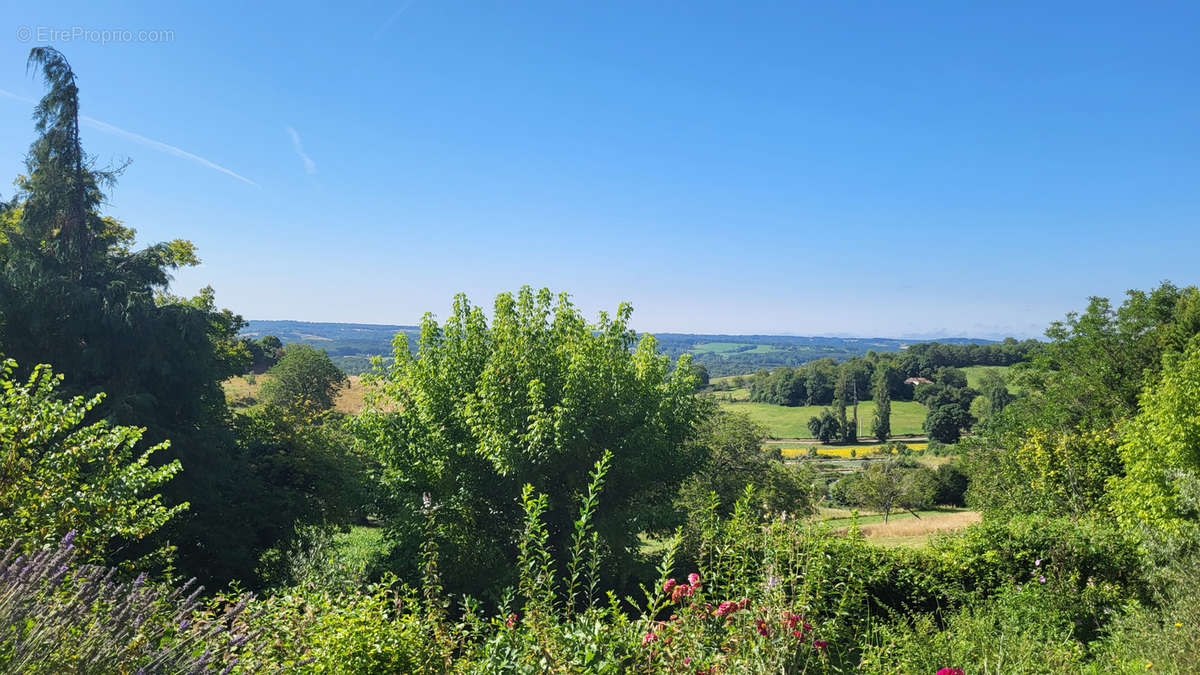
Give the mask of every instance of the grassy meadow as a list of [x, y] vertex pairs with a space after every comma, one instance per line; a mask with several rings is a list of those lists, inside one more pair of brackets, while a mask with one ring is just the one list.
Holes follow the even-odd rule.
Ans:
[[1005, 380], [1008, 386], [1009, 391], [1015, 394], [1020, 392], [1020, 388], [1013, 385], [1011, 375], [1011, 366], [970, 366], [961, 368], [966, 375], [969, 387], [978, 388], [979, 383], [982, 376], [985, 371], [992, 370], [998, 372]]
[[[723, 410], [745, 414], [766, 427], [771, 438], [807, 438], [812, 437], [807, 425], [809, 418], [820, 415], [828, 406], [808, 406], [788, 407], [765, 403], [756, 403], [736, 399], [727, 399], [725, 394], [741, 392], [745, 390], [736, 390], [732, 392], [720, 392], [715, 396]], [[919, 403], [908, 401], [891, 401], [891, 426], [894, 436], [923, 434], [922, 426], [926, 415], [926, 408]], [[859, 403], [859, 436], [869, 436], [875, 409], [874, 401], [867, 401]]]
[[[268, 374], [253, 375], [253, 383], [244, 376], [234, 377], [221, 383], [229, 405], [234, 408], [248, 407], [258, 402], [259, 391], [264, 383], [273, 377]], [[362, 411], [365, 406], [365, 386], [358, 375], [348, 376], [347, 386], [340, 390], [335, 401], [334, 409], [340, 412], [348, 414], [356, 414]]]

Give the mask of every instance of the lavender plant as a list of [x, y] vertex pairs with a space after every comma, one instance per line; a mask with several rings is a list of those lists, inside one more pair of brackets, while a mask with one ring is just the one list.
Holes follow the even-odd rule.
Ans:
[[201, 605], [201, 588], [190, 581], [173, 589], [149, 582], [143, 573], [130, 581], [120, 580], [116, 569], [76, 563], [75, 532], [70, 532], [56, 548], [21, 554], [19, 542], [11, 545], [0, 561], [0, 671], [11, 673], [147, 673], [230, 673], [237, 663], [241, 652], [260, 635], [249, 627], [253, 620], [245, 614], [252, 597], [246, 595], [234, 602], [218, 602], [206, 607]]

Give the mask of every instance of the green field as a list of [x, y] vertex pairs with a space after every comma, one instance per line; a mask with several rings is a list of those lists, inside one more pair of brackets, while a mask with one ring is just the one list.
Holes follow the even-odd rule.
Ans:
[[[771, 345], [753, 345], [749, 343], [721, 342], [708, 342], [694, 345], [689, 351], [699, 354], [707, 353], [718, 354], [727, 354], [735, 352], [739, 354], [761, 354], [778, 352], [783, 350]], [[750, 349], [743, 349], [747, 347], [753, 347]]]
[[1015, 394], [1019, 392], [1019, 387], [1014, 386], [1011, 381], [1010, 366], [971, 366], [960, 369], [965, 372], [968, 382], [968, 386], [977, 388], [980, 379], [986, 370], [993, 370], [998, 372], [1004, 377], [1010, 392]]
[[[736, 390], [732, 392], [720, 392], [715, 396], [722, 409], [746, 414], [754, 420], [767, 427], [769, 435], [773, 438], [806, 438], [811, 436], [807, 424], [810, 418], [818, 415], [828, 406], [811, 406], [789, 407], [771, 404], [724, 400], [726, 393], [737, 393], [745, 390]], [[891, 424], [893, 435], [911, 435], [924, 433], [921, 427], [926, 415], [926, 408], [919, 403], [907, 401], [893, 401], [891, 405]], [[875, 409], [874, 402], [866, 401], [859, 404], [859, 436], [869, 435]]]

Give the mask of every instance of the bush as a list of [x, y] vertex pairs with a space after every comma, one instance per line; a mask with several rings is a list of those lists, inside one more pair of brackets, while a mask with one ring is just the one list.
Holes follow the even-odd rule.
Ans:
[[246, 596], [233, 603], [218, 597], [206, 609], [199, 604], [200, 588], [191, 589], [192, 581], [174, 589], [147, 582], [144, 574], [129, 582], [121, 582], [114, 569], [75, 564], [74, 532], [69, 534], [53, 550], [43, 550], [27, 556], [17, 554], [17, 544], [11, 545], [0, 563], [0, 671], [25, 673], [214, 672], [233, 667], [244, 650], [262, 634], [248, 628], [253, 619], [246, 611], [251, 599]]
[[[0, 542], [21, 539], [32, 547], [50, 546], [70, 530], [80, 533], [72, 545], [89, 561], [126, 559], [116, 551], [137, 543], [187, 508], [186, 503], [168, 508], [154, 491], [182, 469], [178, 460], [156, 467], [149, 464], [153, 454], [167, 447], [167, 443], [156, 445], [135, 456], [133, 449], [142, 437], [143, 429], [99, 423], [83, 426], [83, 419], [104, 397], [59, 399], [56, 391], [63, 378], [44, 365], [36, 366], [25, 382], [10, 379], [16, 364], [10, 360], [0, 362], [0, 447], [4, 448], [0, 463]], [[154, 562], [163, 562], [169, 550], [157, 550]]]

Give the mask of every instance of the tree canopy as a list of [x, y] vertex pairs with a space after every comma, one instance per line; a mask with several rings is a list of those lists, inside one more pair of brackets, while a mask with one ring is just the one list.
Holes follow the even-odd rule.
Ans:
[[422, 323], [417, 356], [412, 356], [402, 335], [397, 338], [394, 364], [377, 370], [372, 411], [360, 416], [358, 441], [381, 462], [384, 497], [379, 508], [399, 542], [411, 544], [428, 525], [432, 530], [456, 586], [478, 590], [493, 586], [510, 572], [505, 563], [513, 552], [510, 534], [522, 519], [517, 499], [526, 483], [548, 496], [547, 524], [555, 553], [562, 552], [577, 497], [588, 486], [588, 470], [607, 450], [613, 454], [603, 499], [596, 514], [596, 529], [615, 562], [626, 565], [638, 548], [638, 533], [663, 530], [675, 523], [671, 506], [680, 484], [703, 463], [703, 449], [687, 443], [706, 407], [695, 395], [695, 376], [685, 355], [675, 367], [657, 353], [654, 338], [646, 335], [638, 343], [628, 325], [632, 309], [623, 303], [612, 317], [603, 312], [596, 324], [586, 322], [567, 297], [524, 287], [517, 293], [497, 296], [490, 324], [481, 310], [459, 294], [449, 317], [441, 325], [427, 314]]

